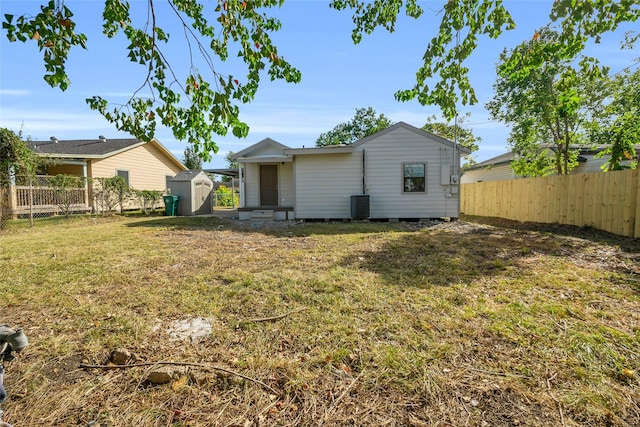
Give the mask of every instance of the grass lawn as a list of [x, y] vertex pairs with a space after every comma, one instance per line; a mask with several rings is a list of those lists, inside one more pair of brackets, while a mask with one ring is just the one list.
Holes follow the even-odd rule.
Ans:
[[[504, 426], [640, 426], [640, 241], [581, 229], [494, 222], [475, 218], [429, 226], [421, 223], [242, 223], [213, 218], [118, 217], [39, 221], [34, 229], [12, 226], [0, 234], [0, 323], [25, 328], [31, 345], [15, 360], [6, 364], [5, 386], [10, 397], [2, 406], [5, 421], [20, 426], [269, 426], [273, 425]], [[203, 320], [212, 327], [206, 335], [176, 339], [178, 321]], [[132, 354], [125, 368], [87, 368], [83, 365], [109, 365], [112, 351], [122, 347]], [[159, 368], [157, 362], [177, 362], [161, 365], [171, 379], [161, 386], [149, 380], [149, 373]]]

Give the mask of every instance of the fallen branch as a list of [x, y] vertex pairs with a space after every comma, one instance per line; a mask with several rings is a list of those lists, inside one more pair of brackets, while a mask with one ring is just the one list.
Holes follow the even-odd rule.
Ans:
[[307, 310], [307, 308], [300, 308], [302, 309], [295, 310], [281, 315], [270, 317], [259, 318], [255, 318], [243, 320], [240, 321], [239, 324], [248, 323], [266, 322], [271, 321], [279, 320], [293, 314]]
[[566, 426], [563, 413], [562, 407], [562, 403], [556, 398], [551, 389], [551, 380], [552, 380], [557, 376], [557, 372], [552, 375], [547, 377], [546, 382], [549, 394], [556, 404], [557, 405], [561, 421], [561, 425], [564, 427]]
[[184, 362], [160, 361], [156, 362], [137, 363], [122, 365], [102, 365], [80, 364], [80, 368], [103, 369], [103, 370], [116, 369], [125, 369], [137, 367], [144, 367], [162, 365], [185, 366], [194, 367], [219, 371], [234, 375], [259, 385], [268, 390], [273, 394], [280, 395], [280, 393], [265, 383], [259, 380], [229, 369], [213, 365], [202, 364], [198, 363]]

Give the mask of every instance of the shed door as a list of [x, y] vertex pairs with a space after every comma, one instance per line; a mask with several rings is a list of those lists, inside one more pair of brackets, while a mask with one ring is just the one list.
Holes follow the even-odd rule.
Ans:
[[195, 198], [194, 196], [196, 210], [195, 214], [199, 215], [211, 213], [211, 200], [210, 196], [212, 188], [208, 181], [199, 181], [195, 183]]
[[278, 206], [278, 184], [277, 165], [260, 165], [260, 206]]

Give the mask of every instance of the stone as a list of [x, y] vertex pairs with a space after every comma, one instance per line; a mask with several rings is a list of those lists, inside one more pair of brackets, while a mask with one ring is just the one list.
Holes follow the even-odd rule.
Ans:
[[125, 365], [130, 359], [132, 355], [131, 354], [127, 349], [123, 348], [120, 348], [113, 350], [110, 356], [110, 360], [113, 364], [118, 365]]
[[176, 376], [175, 370], [170, 367], [166, 366], [162, 366], [153, 370], [148, 374], [147, 379], [149, 383], [157, 385], [166, 384], [170, 383]]

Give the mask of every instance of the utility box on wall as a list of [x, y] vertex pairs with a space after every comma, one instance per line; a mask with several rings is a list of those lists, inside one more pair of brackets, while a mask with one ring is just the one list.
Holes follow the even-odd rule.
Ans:
[[182, 216], [188, 216], [210, 214], [213, 212], [212, 198], [213, 188], [213, 183], [206, 173], [200, 170], [191, 170], [181, 172], [173, 178], [169, 180], [169, 189], [172, 196], [179, 196], [177, 215]]
[[370, 215], [370, 204], [369, 195], [351, 195], [351, 219], [361, 220], [364, 219], [368, 219]]

